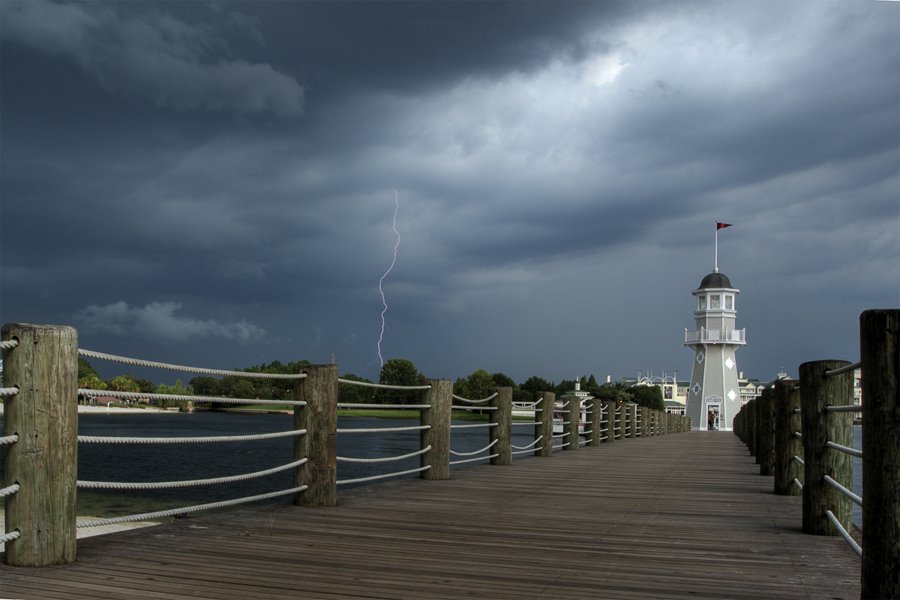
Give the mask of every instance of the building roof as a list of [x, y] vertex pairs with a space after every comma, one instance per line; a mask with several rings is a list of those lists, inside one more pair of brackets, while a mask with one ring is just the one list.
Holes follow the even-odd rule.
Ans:
[[711, 288], [733, 288], [733, 287], [728, 277], [722, 273], [714, 272], [706, 275], [703, 279], [698, 289]]

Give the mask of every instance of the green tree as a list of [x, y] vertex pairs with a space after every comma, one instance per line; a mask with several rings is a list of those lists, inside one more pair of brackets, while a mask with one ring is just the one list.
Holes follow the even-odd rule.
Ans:
[[84, 389], [103, 390], [107, 389], [107, 384], [95, 373], [89, 373], [83, 376], [79, 376], [78, 383], [78, 387]]
[[544, 379], [537, 376], [530, 376], [520, 387], [521, 389], [532, 394], [532, 399], [536, 399], [536, 396], [541, 393], [547, 391], [552, 391], [555, 389], [553, 384]]
[[[189, 396], [194, 395], [194, 391], [189, 387], [185, 387], [179, 379], [176, 379], [175, 385], [160, 384], [155, 388], [155, 393], [159, 394], [183, 396]], [[187, 404], [187, 400], [163, 399], [158, 399], [156, 402], [160, 407], [165, 408], [172, 406], [176, 406], [183, 409]]]
[[[102, 379], [99, 374], [89, 362], [85, 358], [78, 357], [78, 379], [79, 381], [90, 376], [94, 376], [98, 379]], [[102, 389], [100, 388], [91, 388], [94, 389]]]
[[[374, 388], [365, 387], [356, 385], [343, 383], [339, 382], [338, 386], [339, 390], [339, 401], [349, 403], [369, 403], [373, 401], [374, 395]], [[361, 382], [372, 383], [366, 379], [348, 372], [342, 376], [342, 379]]]
[[466, 379], [465, 384], [465, 394], [462, 396], [472, 400], [479, 400], [487, 397], [494, 393], [495, 387], [493, 376], [487, 370], [479, 369], [470, 374]]
[[125, 374], [117, 376], [108, 381], [107, 382], [107, 389], [116, 391], [129, 392], [139, 392], [141, 387], [132, 379], [130, 375]]
[[[386, 385], [415, 386], [425, 384], [425, 377], [420, 374], [411, 360], [399, 358], [387, 359], [381, 369], [379, 382]], [[420, 392], [411, 390], [381, 390], [376, 396], [381, 402], [392, 403], [414, 403], [420, 398]]]
[[493, 374], [492, 375], [493, 382], [496, 387], [509, 387], [516, 388], [519, 386], [510, 377], [503, 373], [498, 372]]
[[665, 410], [662, 392], [660, 386], [635, 385], [629, 389], [633, 401], [642, 406], [657, 410]]

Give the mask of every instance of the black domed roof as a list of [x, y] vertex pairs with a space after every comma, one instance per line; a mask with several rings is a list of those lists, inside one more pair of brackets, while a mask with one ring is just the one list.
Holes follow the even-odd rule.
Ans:
[[733, 287], [728, 277], [722, 273], [714, 272], [705, 276], [701, 282], [699, 289], [710, 288], [733, 288]]

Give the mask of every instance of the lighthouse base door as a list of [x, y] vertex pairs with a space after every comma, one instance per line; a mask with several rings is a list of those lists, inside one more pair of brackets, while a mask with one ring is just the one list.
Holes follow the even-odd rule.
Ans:
[[706, 430], [711, 431], [716, 431], [720, 429], [721, 405], [720, 403], [707, 403], [706, 416], [707, 414]]

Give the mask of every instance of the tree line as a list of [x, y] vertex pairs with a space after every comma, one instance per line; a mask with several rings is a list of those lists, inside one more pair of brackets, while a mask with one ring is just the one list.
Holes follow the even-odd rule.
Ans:
[[[294, 381], [286, 379], [259, 379], [228, 375], [220, 378], [205, 376], [193, 377], [186, 386], [178, 379], [174, 385], [159, 384], [125, 373], [104, 381], [87, 360], [79, 358], [79, 388], [177, 395], [195, 395], [232, 398], [288, 400], [293, 398]], [[453, 394], [475, 400], [490, 396], [496, 387], [507, 386], [513, 389], [513, 401], [529, 402], [537, 399], [542, 392], [553, 392], [559, 395], [574, 390], [576, 380], [564, 380], [554, 383], [538, 376], [532, 376], [519, 384], [504, 373], [492, 373], [480, 368], [466, 377], [456, 379], [453, 385]], [[581, 389], [602, 400], [630, 401], [658, 410], [664, 410], [662, 391], [659, 386], [627, 386], [621, 383], [598, 383], [594, 375], [580, 377], [578, 381]], [[357, 403], [413, 404], [421, 402], [421, 392], [410, 390], [385, 390], [340, 383], [339, 394], [342, 402]], [[400, 386], [426, 385], [429, 379], [417, 369], [411, 360], [400, 358], [392, 358], [383, 363], [377, 383], [351, 373], [342, 375], [341, 379]], [[296, 374], [303, 366], [312, 364], [305, 360], [284, 363], [277, 361], [233, 370], [247, 372], [282, 374]]]

